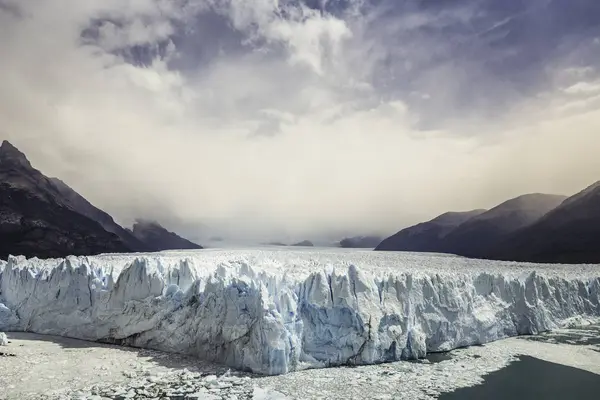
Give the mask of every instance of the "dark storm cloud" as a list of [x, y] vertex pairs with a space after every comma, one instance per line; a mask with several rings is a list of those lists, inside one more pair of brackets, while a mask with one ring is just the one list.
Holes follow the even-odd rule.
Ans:
[[598, 142], [600, 90], [598, 71], [600, 3], [595, 1], [337, 0], [251, 0], [92, 0], [80, 3], [67, 0], [0, 0], [0, 29], [3, 72], [0, 76], [0, 131], [30, 156], [34, 165], [63, 180], [126, 224], [137, 217], [158, 218], [169, 227], [184, 226], [188, 234], [203, 223], [227, 234], [272, 240], [274, 235], [300, 239], [331, 233], [388, 232], [447, 210], [488, 207], [517, 194], [536, 191], [570, 193], [599, 178]]
[[[411, 0], [403, 1], [385, 0], [363, 1], [339, 0], [281, 1], [275, 12], [284, 16], [303, 6], [345, 20], [350, 24], [360, 25], [360, 36], [355, 39], [358, 46], [371, 42], [363, 51], [371, 57], [370, 80], [382, 98], [390, 99], [402, 98], [421, 116], [421, 127], [441, 127], [447, 119], [455, 119], [459, 114], [472, 115], [500, 116], [516, 103], [547, 89], [555, 76], [552, 66], [565, 61], [577, 67], [594, 66], [600, 61], [599, 53], [590, 49], [596, 37], [600, 37], [600, 3], [583, 0], [566, 1], [556, 0], [521, 0], [508, 2], [455, 0]], [[175, 24], [173, 33], [161, 42], [138, 44], [114, 51], [133, 65], [148, 66], [155, 58], [164, 58], [171, 42], [179, 52], [169, 60], [169, 66], [185, 73], [195, 74], [222, 56], [233, 56], [262, 49], [280, 58], [283, 50], [272, 43], [267, 46], [263, 40], [248, 41], [245, 32], [236, 29], [228, 18], [214, 8], [205, 8], [181, 24]], [[84, 31], [85, 37], [96, 36], [98, 25]], [[443, 83], [444, 91], [438, 90]]]
[[408, 96], [409, 103], [421, 111], [430, 126], [432, 121], [455, 117], [457, 113], [499, 115], [517, 102], [547, 89], [555, 77], [553, 67], [568, 60], [575, 66], [595, 66], [600, 60], [600, 54], [592, 48], [595, 39], [600, 36], [600, 3], [582, 0], [570, 1], [558, 1], [543, 0], [502, 2], [496, 1], [443, 1], [439, 0], [398, 2], [390, 0], [377, 2], [377, 7], [370, 8], [372, 17], [363, 35], [384, 47], [383, 54], [373, 55], [381, 58], [375, 73], [377, 86], [390, 96], [401, 96], [407, 93], [427, 91], [426, 96]]

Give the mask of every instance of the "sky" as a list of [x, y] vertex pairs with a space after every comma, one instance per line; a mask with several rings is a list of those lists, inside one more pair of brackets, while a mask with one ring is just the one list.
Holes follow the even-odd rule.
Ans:
[[323, 238], [349, 234], [388, 233], [448, 211], [488, 208], [519, 194], [535, 192], [572, 194], [600, 179], [600, 2], [591, 0], [169, 0], [0, 0], [0, 139], [7, 139], [26, 153], [34, 166], [50, 176], [57, 176], [125, 226], [138, 217], [151, 218], [194, 237], [216, 233], [251, 240]]

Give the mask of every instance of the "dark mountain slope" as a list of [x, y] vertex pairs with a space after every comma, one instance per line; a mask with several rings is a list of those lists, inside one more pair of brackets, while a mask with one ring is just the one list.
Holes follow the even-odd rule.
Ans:
[[404, 229], [382, 241], [375, 249], [379, 251], [404, 251], [427, 252], [437, 252], [441, 251], [443, 238], [457, 227], [466, 221], [485, 212], [487, 210], [474, 210], [465, 212], [449, 212], [441, 215], [427, 222], [422, 223]]
[[381, 242], [382, 238], [378, 236], [357, 236], [353, 237], [345, 238], [339, 242], [339, 246], [343, 248], [374, 248], [378, 246]]
[[116, 234], [132, 251], [141, 252], [157, 250], [151, 248], [138, 239], [129, 231], [117, 224], [109, 214], [97, 208], [79, 194], [58, 178], [50, 178], [50, 180], [62, 196], [63, 203], [73, 210], [97, 222], [107, 231]]
[[99, 223], [71, 209], [64, 200], [63, 196], [51, 180], [32, 167], [25, 155], [5, 140], [0, 147], [0, 259], [6, 259], [9, 254], [31, 257], [36, 256], [41, 258], [96, 254], [106, 252], [125, 252], [131, 249], [116, 235], [103, 229]]
[[188, 249], [202, 249], [202, 247], [167, 230], [155, 221], [141, 220], [142, 219], [136, 221], [131, 232], [136, 238], [147, 246], [157, 251], [165, 250]]
[[508, 235], [535, 222], [547, 213], [558, 206], [565, 200], [566, 196], [543, 194], [536, 193], [523, 195], [505, 202], [493, 208], [486, 212], [472, 218], [460, 225], [445, 237], [441, 246], [441, 251], [468, 257], [485, 257], [492, 247], [496, 245]]
[[534, 223], [516, 232], [491, 249], [485, 254], [486, 258], [506, 260], [537, 262], [568, 263], [600, 263], [600, 181], [568, 199]]

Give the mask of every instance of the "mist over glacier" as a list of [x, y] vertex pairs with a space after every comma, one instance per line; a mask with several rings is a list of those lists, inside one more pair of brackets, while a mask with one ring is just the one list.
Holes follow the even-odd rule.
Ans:
[[45, 260], [12, 257], [6, 262], [0, 261], [0, 330], [27, 331], [190, 354], [203, 359], [262, 374], [282, 374], [302, 369], [342, 365], [369, 364], [424, 357], [427, 352], [445, 351], [523, 334], [533, 334], [570, 324], [597, 319], [600, 315], [600, 275], [597, 266], [573, 266], [524, 264], [481, 261], [449, 256], [377, 253], [364, 251], [255, 249], [251, 250], [207, 250], [200, 252], [171, 252], [143, 255], [108, 255]]

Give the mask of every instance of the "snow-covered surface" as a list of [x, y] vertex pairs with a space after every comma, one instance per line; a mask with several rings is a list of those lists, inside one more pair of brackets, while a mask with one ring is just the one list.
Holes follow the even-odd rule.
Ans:
[[[253, 391], [253, 384], [246, 374], [238, 374], [235, 382], [231, 379], [210, 379], [215, 376], [222, 377], [227, 374], [227, 368], [200, 361], [196, 358], [148, 350], [127, 348], [52, 336], [13, 332], [8, 334], [12, 343], [2, 350], [15, 356], [4, 357], [0, 356], [0, 400], [55, 399], [121, 399], [133, 389], [139, 392], [135, 398], [163, 398], [166, 393], [185, 389], [188, 394], [201, 393], [200, 399], [209, 399], [205, 389], [220, 389], [210, 392], [215, 394], [214, 399], [228, 398], [235, 395], [241, 400], [250, 398]], [[227, 382], [233, 385], [215, 385], [213, 384]], [[95, 393], [101, 397], [93, 397]]]
[[[580, 330], [569, 330], [569, 344], [553, 339], [566, 333], [560, 332], [532, 337], [514, 338], [454, 351], [440, 363], [430, 363], [426, 360], [415, 362], [399, 362], [351, 368], [345, 367], [307, 370], [285, 375], [262, 377], [236, 372], [189, 357], [152, 351], [104, 345], [64, 338], [22, 333], [9, 333], [11, 343], [8, 349], [16, 357], [0, 357], [0, 400], [36, 400], [99, 399], [95, 395], [107, 399], [120, 399], [132, 390], [148, 392], [203, 393], [203, 399], [226, 400], [254, 400], [262, 396], [269, 400], [348, 399], [382, 399], [433, 400], [442, 393], [483, 383], [486, 374], [502, 369], [519, 356], [525, 355], [591, 372], [600, 375], [600, 344], [589, 344], [585, 337], [593, 336], [597, 341], [600, 337], [592, 331]], [[134, 398], [155, 398], [140, 393]], [[502, 391], [496, 398], [507, 397]], [[510, 387], [514, 382], [508, 381], [505, 386]], [[211, 395], [204, 395], [206, 387]], [[234, 381], [233, 388], [226, 384]], [[583, 398], [573, 394], [572, 398]]]
[[600, 316], [600, 267], [596, 265], [578, 266], [501, 263], [431, 255], [314, 249], [250, 250], [206, 250], [198, 252], [172, 252], [148, 255], [109, 255], [51, 260], [12, 258], [0, 267], [0, 330], [33, 332], [124, 344], [191, 355], [237, 368], [270, 375], [310, 368], [339, 365], [370, 364], [422, 357], [428, 352], [443, 351], [517, 335], [536, 333]]

